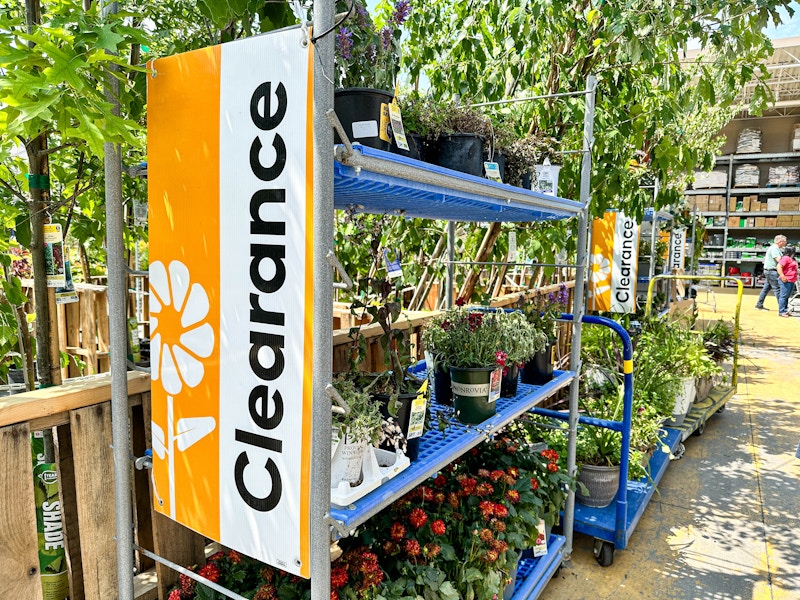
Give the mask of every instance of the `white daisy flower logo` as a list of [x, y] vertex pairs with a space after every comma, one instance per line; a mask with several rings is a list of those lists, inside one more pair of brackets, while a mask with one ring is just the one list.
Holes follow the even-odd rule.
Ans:
[[209, 357], [213, 351], [215, 339], [212, 326], [204, 321], [209, 311], [209, 302], [207, 294], [203, 287], [197, 283], [191, 284], [188, 268], [179, 261], [172, 261], [167, 269], [161, 261], [150, 264], [150, 315], [152, 333], [151, 352], [152, 378], [155, 382], [160, 379], [167, 394], [178, 395], [184, 384], [191, 388], [196, 387], [204, 378], [204, 366], [200, 359]]
[[[176, 515], [175, 462], [177, 452], [183, 452], [212, 432], [216, 426], [215, 417], [205, 416], [175, 418], [174, 396], [179, 395], [185, 385], [190, 388], [198, 387], [206, 373], [201, 359], [211, 357], [215, 342], [214, 328], [206, 321], [210, 307], [208, 296], [204, 288], [196, 283], [192, 284], [188, 268], [180, 261], [172, 261], [167, 269], [161, 261], [151, 263], [149, 271], [150, 289], [151, 355], [151, 377], [153, 381], [159, 381], [167, 395], [167, 420], [165, 426], [152, 420], [152, 445], [157, 458], [168, 461], [170, 517], [174, 519]], [[158, 503], [163, 506], [164, 501], [159, 494], [153, 474], [153, 490]]]
[[598, 284], [607, 281], [611, 271], [611, 266], [609, 260], [601, 254], [593, 254], [591, 258], [590, 273], [591, 271], [591, 280], [593, 284]]

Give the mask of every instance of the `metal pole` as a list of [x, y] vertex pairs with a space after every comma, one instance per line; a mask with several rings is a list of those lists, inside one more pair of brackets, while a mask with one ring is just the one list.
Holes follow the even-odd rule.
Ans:
[[[571, 383], [569, 404], [568, 471], [573, 476], [577, 473], [576, 460], [576, 441], [578, 421], [578, 403], [581, 365], [580, 353], [582, 320], [585, 313], [585, 282], [587, 270], [588, 256], [589, 203], [590, 199], [592, 162], [591, 153], [594, 139], [593, 126], [597, 80], [592, 74], [587, 79], [587, 92], [584, 117], [583, 156], [581, 168], [580, 191], [580, 202], [586, 206], [580, 214], [578, 229], [577, 257], [573, 306], [573, 333], [570, 359], [571, 369], [577, 374]], [[564, 516], [565, 549], [564, 554], [565, 561], [570, 559], [573, 547], [574, 510], [575, 500], [574, 489], [569, 489]]]
[[454, 248], [455, 244], [455, 225], [454, 221], [449, 221], [447, 226], [448, 248], [447, 280], [446, 285], [446, 296], [445, 307], [449, 309], [453, 307], [454, 277], [454, 264], [455, 252]]
[[[317, 40], [312, 49], [314, 53], [313, 166], [314, 171], [313, 246], [314, 284], [317, 291], [314, 295], [313, 334], [313, 392], [310, 524], [311, 600], [330, 600], [330, 529], [328, 521], [330, 506], [330, 458], [331, 404], [326, 392], [332, 373], [332, 341], [331, 332], [333, 297], [333, 271], [327, 257], [328, 252], [333, 250], [334, 218], [332, 152], [334, 143], [333, 132], [326, 115], [333, 107], [333, 82], [329, 79], [334, 72], [334, 36], [329, 34]], [[327, 31], [334, 25], [335, 0], [314, 0], [314, 33]]]
[[[118, 600], [134, 600], [133, 578], [134, 558], [130, 463], [127, 369], [127, 330], [126, 317], [127, 267], [124, 257], [123, 230], [123, 218], [120, 146], [112, 143], [104, 143], [104, 154], [107, 237], [107, 252], [110, 352], [112, 428], [114, 475], [118, 596]], [[119, 116], [119, 81], [111, 75], [107, 75], [105, 86], [106, 99], [113, 105], [112, 112]], [[102, 16], [118, 13], [118, 2], [101, 2]]]

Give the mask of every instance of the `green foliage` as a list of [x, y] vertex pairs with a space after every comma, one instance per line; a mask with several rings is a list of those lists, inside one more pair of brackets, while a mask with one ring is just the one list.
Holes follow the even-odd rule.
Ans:
[[[791, 16], [790, 0], [702, 0], [690, 3], [653, 2], [646, 0], [592, 4], [576, 0], [501, 0], [493, 3], [480, 0], [430, 0], [415, 8], [408, 25], [409, 33], [404, 62], [414, 82], [424, 73], [437, 96], [465, 95], [479, 101], [583, 90], [590, 73], [598, 78], [592, 182], [592, 212], [598, 216], [611, 206], [639, 218], [651, 203], [649, 190], [639, 190], [641, 171], [627, 169], [636, 151], [645, 152], [651, 171], [662, 184], [655, 208], [676, 204], [693, 169], [709, 167], [720, 142], [707, 133], [716, 109], [730, 107], [741, 88], [755, 76], [759, 80], [749, 109], [756, 111], [763, 109], [770, 94], [763, 83], [768, 75], [761, 64], [772, 48], [762, 29], [770, 22], [779, 22], [778, 8], [786, 6]], [[582, 149], [583, 98], [563, 97], [502, 109], [520, 115], [530, 132], [543, 131], [560, 140], [564, 149]], [[576, 158], [565, 159], [563, 196], [578, 197], [579, 162]], [[689, 40], [697, 40], [707, 51], [682, 63]]]
[[369, 395], [356, 387], [354, 382], [344, 377], [339, 377], [332, 383], [349, 408], [349, 412], [343, 414], [337, 411], [332, 413], [332, 425], [336, 427], [352, 441], [368, 440], [370, 444], [376, 445], [380, 440], [382, 421], [378, 403], [372, 400]]
[[457, 305], [427, 323], [423, 332], [423, 342], [427, 350], [451, 366], [459, 368], [487, 368], [497, 365], [503, 350], [502, 344], [504, 337], [500, 321], [495, 312], [478, 312], [469, 310], [463, 306]]
[[533, 358], [537, 352], [544, 350], [548, 339], [546, 333], [530, 322], [522, 312], [518, 311], [507, 312], [500, 310], [495, 313], [501, 330], [500, 348], [506, 355], [506, 365], [515, 365], [520, 366]]

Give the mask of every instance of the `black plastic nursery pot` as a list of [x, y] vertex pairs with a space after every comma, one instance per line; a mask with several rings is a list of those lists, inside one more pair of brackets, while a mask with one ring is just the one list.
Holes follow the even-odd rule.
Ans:
[[436, 143], [436, 150], [430, 161], [435, 164], [447, 168], [481, 177], [483, 173], [483, 137], [473, 134], [462, 134], [444, 134], [439, 137]]
[[[345, 131], [351, 142], [386, 151], [390, 151], [392, 144], [392, 132], [389, 117], [388, 107], [394, 96], [388, 91], [366, 88], [348, 88], [335, 90], [334, 97], [334, 109]], [[335, 133], [335, 143], [342, 143], [340, 137]]]
[[[392, 410], [390, 406], [391, 396], [387, 394], [372, 394], [374, 400], [380, 403], [380, 412], [385, 420], [390, 418], [396, 421], [406, 439], [406, 455], [411, 462], [417, 459], [419, 450], [420, 437], [408, 439], [410, 424], [411, 426], [412, 404], [417, 397], [417, 393], [407, 393], [398, 395], [396, 410]], [[381, 449], [388, 450], [393, 452], [396, 448], [393, 444], [384, 442], [380, 446]], [[396, 413], [395, 417], [392, 413]]]
[[391, 150], [392, 152], [406, 157], [425, 162], [430, 162], [429, 158], [434, 148], [434, 143], [423, 136], [413, 133], [406, 133], [406, 139], [410, 150], [405, 150], [398, 147], [395, 140], [393, 139]]
[[437, 363], [434, 369], [433, 375], [434, 391], [434, 398], [437, 403], [448, 406], [453, 406], [453, 398], [449, 368], [446, 364], [441, 363]]
[[482, 368], [458, 368], [450, 365], [451, 384], [453, 395], [455, 412], [459, 421], [466, 424], [478, 424], [496, 414], [496, 401], [500, 394], [500, 387], [502, 375], [502, 370], [494, 367]]
[[523, 383], [535, 385], [542, 385], [552, 380], [553, 376], [555, 341], [550, 341], [547, 345], [545, 349], [537, 353], [534, 358], [526, 363], [521, 371], [520, 379]]
[[501, 397], [511, 398], [516, 396], [518, 387], [519, 369], [518, 365], [512, 365], [507, 367], [506, 372], [503, 374], [501, 382]]

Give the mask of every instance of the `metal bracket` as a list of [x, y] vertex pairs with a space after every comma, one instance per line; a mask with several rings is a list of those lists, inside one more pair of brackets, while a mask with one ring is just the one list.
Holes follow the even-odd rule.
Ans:
[[351, 531], [345, 526], [341, 522], [334, 519], [328, 514], [326, 514], [325, 518], [339, 537], [343, 538], [346, 537], [350, 537]]
[[332, 406], [332, 412], [345, 415], [350, 414], [351, 409], [345, 400], [340, 395], [332, 384], [328, 383], [325, 389], [326, 393], [332, 401], [336, 402], [340, 406]]
[[149, 271], [143, 270], [135, 270], [131, 268], [127, 265], [125, 265], [125, 268], [128, 274], [136, 276], [147, 277], [149, 277]]
[[338, 259], [333, 251], [330, 249], [326, 255], [326, 259], [331, 266], [338, 272], [343, 281], [341, 282], [334, 282], [332, 286], [336, 289], [350, 290], [353, 286], [353, 282]]
[[329, 109], [326, 113], [326, 117], [333, 128], [338, 134], [346, 149], [343, 156], [346, 159], [350, 157], [354, 152], [351, 142], [346, 134], [340, 121], [334, 109]]
[[151, 368], [149, 367], [144, 367], [137, 365], [131, 361], [127, 359], [127, 365], [129, 369], [142, 372], [149, 374], [151, 374]]
[[134, 461], [134, 465], [137, 470], [151, 469], [153, 464], [152, 461], [152, 449], [147, 449], [144, 456], [140, 457], [135, 457]]

